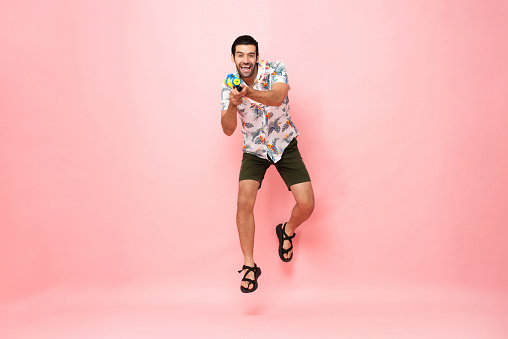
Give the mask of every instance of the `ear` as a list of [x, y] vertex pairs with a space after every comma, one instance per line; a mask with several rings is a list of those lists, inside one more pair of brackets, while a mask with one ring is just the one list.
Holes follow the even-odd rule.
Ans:
[[232, 53], [231, 55], [231, 60], [234, 64], [235, 62], [234, 56]]

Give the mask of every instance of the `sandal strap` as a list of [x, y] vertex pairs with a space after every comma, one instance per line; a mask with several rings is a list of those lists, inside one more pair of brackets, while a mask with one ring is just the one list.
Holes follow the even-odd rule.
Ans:
[[290, 243], [290, 247], [286, 249], [282, 248], [281, 249], [282, 253], [285, 254], [289, 253], [293, 248], [293, 245], [291, 241]]
[[296, 233], [293, 233], [293, 235], [289, 236], [284, 232], [283, 235], [283, 240], [291, 240], [295, 237]]
[[281, 229], [282, 229], [283, 240], [289, 240], [291, 243], [291, 240], [295, 237], [296, 233], [292, 233], [294, 234], [290, 236], [285, 232], [285, 228], [287, 224], [287, 223], [288, 222], [284, 223]]
[[242, 279], [242, 281], [248, 282], [248, 286], [252, 285], [255, 286], [256, 282], [256, 275], [254, 279], [247, 278], [247, 276], [251, 271], [255, 273], [254, 274], [255, 276], [258, 268], [256, 264], [255, 265], [254, 267], [243, 265], [241, 270], [238, 271], [238, 273], [240, 273], [244, 270], [246, 270], [244, 275]]
[[[282, 240], [285, 241], [289, 241], [290, 245], [290, 247], [286, 249], [285, 249], [281, 247], [281, 250], [282, 254], [287, 254], [291, 251], [293, 250], [293, 246], [292, 239], [295, 237], [296, 233], [292, 233], [294, 234], [290, 236], [285, 232], [285, 228], [287, 224], [287, 222], [283, 224], [281, 228], [282, 230]], [[291, 253], [291, 256], [287, 259], [292, 258], [293, 253]]]
[[243, 281], [249, 282], [249, 285], [252, 284], [256, 283], [255, 282], [255, 280], [247, 278], [244, 277], [242, 280]]
[[257, 272], [256, 271], [257, 267], [256, 263], [254, 267], [253, 267], [245, 265], [243, 265], [242, 269], [237, 272], [240, 273], [244, 270], [247, 270], [245, 274], [245, 276], [251, 271]]

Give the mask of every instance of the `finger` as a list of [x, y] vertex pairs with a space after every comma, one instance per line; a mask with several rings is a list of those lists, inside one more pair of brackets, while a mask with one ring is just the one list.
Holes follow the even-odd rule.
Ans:
[[246, 95], [247, 93], [247, 89], [248, 87], [246, 85], [242, 84], [239, 86], [241, 87], [241, 91], [238, 92], [241, 97], [242, 95], [242, 97]]

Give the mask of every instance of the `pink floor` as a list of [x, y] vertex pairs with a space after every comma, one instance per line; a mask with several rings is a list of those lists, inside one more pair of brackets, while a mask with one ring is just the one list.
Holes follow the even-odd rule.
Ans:
[[302, 286], [288, 290], [260, 285], [259, 290], [250, 295], [241, 294], [237, 288], [210, 285], [204, 288], [182, 284], [161, 282], [157, 284], [76, 290], [71, 290], [63, 287], [1, 306], [0, 339], [54, 338], [257, 338], [508, 338], [508, 296], [489, 294], [455, 287], [427, 286], [412, 284], [342, 281], [333, 287], [321, 286]]

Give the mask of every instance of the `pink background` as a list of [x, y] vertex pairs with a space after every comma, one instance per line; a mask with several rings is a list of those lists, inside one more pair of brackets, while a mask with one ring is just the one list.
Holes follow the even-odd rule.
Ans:
[[[246, 3], [238, 1], [35, 1], [19, 0], [0, 3], [0, 303], [4, 335], [31, 337], [102, 337], [68, 320], [54, 322], [71, 326], [59, 333], [47, 318], [72, 311], [76, 320], [102, 310], [105, 296], [117, 313], [127, 305], [154, 305], [179, 315], [171, 325], [172, 331], [193, 331], [189, 318], [197, 316], [212, 329], [217, 310], [235, 310], [237, 324], [250, 314], [269, 315], [289, 305], [288, 323], [317, 305], [327, 305], [331, 316], [345, 316], [344, 305], [393, 304], [393, 300], [435, 300], [430, 309], [436, 312], [461, 299], [455, 311], [483, 307], [479, 336], [489, 335], [493, 338], [508, 335], [508, 328], [499, 321], [508, 315], [508, 227], [508, 132], [508, 3], [503, 1], [315, 1], [311, 4], [264, 0]], [[260, 59], [285, 61], [289, 75], [292, 116], [301, 133], [298, 144], [313, 179], [316, 201], [314, 216], [297, 232], [295, 260], [288, 266], [278, 259], [274, 225], [287, 219], [293, 200], [273, 167], [259, 193], [256, 208], [256, 261], [263, 269], [259, 290], [252, 299], [239, 294], [239, 270], [242, 260], [235, 224], [237, 179], [241, 156], [241, 132], [226, 138], [220, 127], [220, 83], [234, 69], [230, 59], [231, 42], [240, 34], [251, 34], [260, 42]], [[356, 317], [358, 327], [342, 325], [344, 336], [361, 337], [361, 316]], [[448, 337], [445, 329], [426, 333], [423, 324], [420, 334]], [[463, 316], [461, 328], [471, 335], [471, 319]], [[314, 330], [300, 322], [302, 337]], [[117, 317], [118, 323], [129, 324], [129, 316]], [[164, 334], [165, 326], [160, 325], [153, 333]], [[322, 337], [336, 328], [322, 328]], [[160, 324], [168, 322], [159, 312]], [[138, 332], [125, 329], [133, 338]]]

